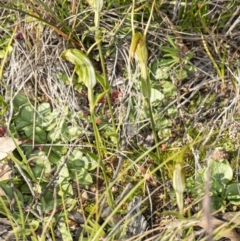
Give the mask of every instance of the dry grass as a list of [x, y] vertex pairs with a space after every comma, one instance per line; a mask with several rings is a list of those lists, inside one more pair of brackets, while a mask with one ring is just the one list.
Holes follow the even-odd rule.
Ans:
[[[238, 121], [240, 112], [239, 99], [240, 80], [238, 36], [239, 26], [238, 16], [239, 8], [229, 1], [211, 1], [202, 16], [202, 27], [196, 26], [186, 16], [181, 21], [183, 1], [175, 1], [181, 3], [175, 5], [164, 2], [160, 9], [156, 9], [148, 34], [147, 41], [149, 52], [149, 66], [163, 59], [163, 53], [158, 47], [169, 45], [166, 36], [171, 36], [179, 47], [180, 64], [172, 69], [168, 80], [176, 86], [177, 95], [165, 105], [163, 100], [158, 115], [167, 116], [168, 109], [173, 107], [177, 109], [177, 114], [171, 120], [171, 135], [163, 144], [167, 146], [162, 152], [164, 158], [168, 158], [176, 150], [191, 142], [199, 135], [201, 140], [189, 151], [190, 161], [184, 164], [196, 172], [199, 166], [205, 165], [204, 160], [206, 153], [218, 145], [235, 153], [239, 146], [239, 133], [240, 127]], [[89, 55], [93, 62], [98, 73], [102, 74], [98, 53], [94, 45], [93, 31], [88, 29], [93, 25], [92, 16], [88, 7], [81, 5], [75, 16], [63, 11], [67, 15], [56, 18], [60, 12], [56, 1], [46, 1], [41, 3], [49, 4], [50, 8], [56, 10], [55, 15], [39, 4], [33, 4], [29, 1], [29, 11], [48, 22], [48, 24], [18, 11], [13, 11], [3, 8], [0, 4], [1, 16], [0, 34], [6, 38], [12, 36], [14, 27], [16, 27], [12, 49], [6, 61], [1, 63], [4, 68], [0, 89], [0, 93], [9, 106], [2, 121], [10, 127], [15, 117], [19, 113], [13, 111], [13, 101], [17, 94], [21, 93], [28, 97], [34, 108], [40, 103], [47, 102], [63, 116], [66, 107], [70, 110], [72, 116], [68, 120], [68, 125], [77, 125], [81, 127], [82, 133], [78, 140], [78, 146], [90, 146], [90, 151], [95, 152], [93, 134], [90, 120], [85, 118], [88, 114], [87, 90], [82, 86], [77, 91], [72, 83], [75, 77], [72, 64], [61, 58], [62, 51], [69, 48], [83, 46], [86, 51], [92, 48]], [[109, 178], [112, 182], [118, 174], [129, 175], [121, 165], [124, 160], [129, 159], [132, 166], [132, 178], [125, 178], [131, 181], [137, 183], [140, 178], [138, 164], [134, 164], [135, 155], [145, 151], [142, 146], [149, 148], [153, 146], [152, 134], [149, 125], [149, 119], [142, 119], [142, 96], [139, 90], [139, 71], [136, 67], [132, 73], [133, 66], [128, 60], [128, 51], [131, 39], [130, 6], [126, 4], [115, 8], [105, 9], [101, 16], [101, 23], [103, 39], [102, 44], [112, 90], [121, 93], [113, 107], [117, 123], [121, 126], [119, 133], [121, 140], [121, 153], [115, 153], [116, 148], [111, 141], [106, 141], [109, 154], [104, 161], [109, 169]], [[154, 173], [153, 180], [143, 181], [147, 187], [142, 203], [147, 210], [144, 214], [148, 216], [148, 231], [138, 237], [132, 237], [127, 240], [180, 240], [184, 223], [179, 222], [168, 231], [164, 226], [164, 218], [158, 214], [164, 210], [176, 209], [171, 199], [165, 205], [161, 196], [162, 189], [155, 186], [162, 187], [162, 182], [158, 174]], [[193, 57], [190, 62], [196, 71], [189, 72], [187, 78], [180, 82], [176, 77], [175, 71], [183, 66], [187, 51], [194, 52]], [[109, 125], [109, 113], [105, 105], [100, 103], [96, 109], [96, 113]], [[144, 10], [137, 11], [138, 19], [135, 23], [139, 31], [145, 28]], [[140, 169], [154, 169], [156, 163], [152, 164], [152, 157], [147, 157], [142, 161]], [[81, 192], [87, 192], [92, 198], [87, 199], [94, 201], [95, 183], [91, 187], [93, 193], [81, 185]], [[123, 190], [128, 181], [120, 180], [114, 184], [119, 190]], [[99, 183], [100, 193], [104, 191], [104, 183]], [[63, 143], [68, 149], [72, 147], [72, 142]], [[165, 239], [159, 239], [159, 233], [165, 234]], [[34, 143], [43, 146], [55, 143]], [[209, 15], [208, 24], [203, 21]], [[96, 94], [102, 88], [97, 85]], [[238, 164], [238, 156], [234, 155], [234, 159]], [[118, 221], [123, 223], [125, 219], [121, 217]], [[98, 179], [93, 172], [94, 181]], [[66, 26], [60, 22], [64, 19]], [[190, 9], [189, 15], [194, 16]], [[68, 84], [62, 80], [68, 79]], [[226, 23], [223, 27], [221, 21]], [[188, 222], [190, 228], [193, 224]], [[106, 240], [111, 240], [108, 235]], [[193, 167], [190, 163], [196, 163]], [[188, 7], [192, 4], [187, 2]], [[78, 193], [76, 197], [82, 196]]]

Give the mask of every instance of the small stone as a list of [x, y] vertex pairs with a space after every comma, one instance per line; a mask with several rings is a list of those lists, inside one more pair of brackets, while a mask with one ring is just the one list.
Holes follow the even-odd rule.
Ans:
[[229, 154], [225, 149], [221, 148], [217, 148], [213, 150], [211, 156], [212, 159], [219, 162], [224, 161], [222, 160], [226, 159], [228, 160], [229, 158]]
[[89, 200], [89, 196], [87, 192], [85, 191], [81, 194], [82, 200], [84, 202], [86, 201]]
[[111, 190], [112, 193], [116, 193], [118, 191], [118, 187], [114, 186], [113, 186]]

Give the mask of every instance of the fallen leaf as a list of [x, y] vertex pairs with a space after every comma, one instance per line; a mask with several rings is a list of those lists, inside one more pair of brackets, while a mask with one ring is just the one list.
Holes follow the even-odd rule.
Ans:
[[0, 163], [0, 181], [6, 180], [10, 179], [12, 174], [12, 170], [10, 166], [8, 164], [4, 163]]
[[[8, 154], [9, 153], [11, 153], [16, 147], [14, 142], [12, 138], [10, 137], [0, 137], [0, 160], [4, 159]], [[17, 145], [20, 145], [22, 142], [16, 139], [14, 139]]]

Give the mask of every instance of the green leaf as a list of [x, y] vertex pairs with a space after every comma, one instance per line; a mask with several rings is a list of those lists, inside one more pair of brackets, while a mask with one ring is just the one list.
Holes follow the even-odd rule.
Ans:
[[[47, 155], [42, 151], [35, 151], [30, 155], [38, 157], [31, 162], [34, 163], [34, 168], [33, 166], [32, 170], [36, 179], [42, 177], [43, 177], [43, 181], [46, 173], [47, 174], [50, 173], [51, 169], [51, 164], [48, 159]], [[48, 181], [46, 178], [45, 181]]]
[[58, 221], [58, 229], [61, 234], [61, 240], [65, 240], [72, 241], [72, 236], [68, 229], [66, 225], [66, 222], [62, 219]]
[[103, 88], [104, 89], [108, 89], [108, 86], [104, 86], [107, 84], [105, 83], [109, 83], [105, 81], [103, 76], [102, 76], [97, 73], [96, 72], [96, 77], [98, 81], [101, 85]]
[[47, 134], [42, 128], [38, 127], [36, 127], [35, 130], [35, 140], [39, 143], [45, 143], [47, 138]]
[[78, 150], [74, 150], [71, 154], [67, 163], [67, 165], [69, 169], [74, 171], [75, 170], [81, 170], [83, 167], [86, 170], [91, 170], [95, 169], [98, 165], [98, 163], [92, 158], [88, 154], [85, 156], [84, 157], [82, 152]]
[[39, 123], [44, 130], [49, 131], [56, 127], [56, 126], [58, 123], [61, 113], [56, 109], [51, 112], [50, 112], [42, 118], [41, 119], [39, 118], [37, 119], [37, 123]]
[[43, 103], [39, 104], [37, 108], [38, 114], [41, 118], [41, 116], [45, 117], [43, 116], [48, 116], [51, 112], [51, 107], [49, 103]]
[[211, 196], [211, 206], [213, 207], [211, 207], [213, 211], [215, 210], [219, 210], [225, 207], [226, 205], [226, 200], [225, 202], [224, 198], [217, 196]]
[[75, 127], [72, 126], [68, 128], [68, 133], [71, 138], [80, 137], [78, 136], [82, 133], [81, 132], [79, 128], [75, 126]]
[[151, 93], [150, 102], [152, 103], [158, 101], [162, 101], [164, 99], [164, 95], [158, 90], [153, 88], [151, 89]]
[[153, 117], [155, 117], [156, 127], [158, 130], [162, 130], [170, 126], [171, 126], [172, 122], [169, 118], [165, 118], [164, 116], [160, 116], [157, 114]]
[[178, 49], [178, 45], [177, 47], [176, 43], [174, 43], [172, 38], [169, 36], [167, 36], [167, 39], [170, 44], [171, 44], [174, 49]]
[[57, 181], [58, 184], [62, 183], [63, 181], [67, 179], [69, 180], [70, 176], [69, 178], [69, 171], [66, 164], [61, 168], [61, 169], [59, 173], [59, 177]]
[[82, 133], [79, 127], [73, 126], [67, 126], [63, 133], [63, 139], [66, 141], [72, 141], [79, 137], [81, 134]]
[[172, 133], [171, 129], [169, 128], [163, 128], [165, 129], [161, 129], [158, 131], [158, 135], [161, 140], [163, 139], [167, 139], [171, 137]]
[[[30, 125], [32, 126], [32, 124], [27, 121], [21, 121], [21, 118], [16, 119], [16, 128], [17, 128], [17, 130], [19, 131], [19, 130], [22, 130], [23, 128], [26, 127]], [[20, 119], [20, 120], [17, 120]]]
[[25, 121], [29, 121], [27, 122], [31, 123], [33, 122], [34, 112], [33, 108], [29, 105], [26, 106], [25, 105], [21, 111], [21, 119]]
[[161, 69], [161, 67], [157, 69], [155, 76], [155, 78], [160, 80], [165, 79], [167, 79], [169, 76], [168, 71], [169, 73], [169, 67], [162, 67]]
[[230, 203], [234, 205], [240, 205], [240, 199], [229, 199]]
[[31, 194], [31, 192], [27, 184], [28, 183], [23, 183], [25, 184], [21, 185], [20, 189], [22, 194]]
[[211, 193], [216, 196], [221, 195], [225, 192], [224, 191], [225, 188], [223, 184], [218, 182], [219, 181], [216, 181], [211, 178], [212, 182], [211, 180]]
[[173, 56], [170, 54], [165, 54], [164, 57], [171, 57], [175, 64], [176, 62], [176, 64], [179, 63], [180, 60], [178, 56]]
[[231, 181], [233, 177], [233, 171], [231, 167], [231, 166], [227, 160], [223, 160], [222, 162], [219, 162], [211, 160], [210, 163], [209, 167], [210, 169], [210, 176], [212, 181], [215, 182], [215, 181], [223, 185], [225, 185]]
[[107, 90], [97, 95], [94, 99], [94, 104], [93, 102], [94, 106], [94, 107], [98, 104], [100, 100], [106, 96], [106, 93], [110, 90]]
[[161, 61], [160, 60], [159, 65], [160, 67], [167, 66], [171, 69], [176, 63], [176, 61], [172, 59], [166, 59]]
[[104, 135], [107, 139], [109, 138], [112, 144], [116, 144], [118, 139], [118, 134], [113, 130], [112, 126], [107, 126], [106, 124], [106, 130]]
[[188, 76], [188, 74], [186, 70], [176, 70], [175, 73], [177, 79], [181, 81], [187, 78]]
[[88, 156], [84, 156], [82, 160], [84, 163], [84, 168], [87, 170], [91, 170], [95, 169], [98, 165], [98, 161], [97, 163], [93, 158], [90, 157], [92, 156], [86, 155]]
[[176, 56], [177, 52], [176, 49], [171, 48], [173, 47], [168, 47], [162, 46], [164, 47], [160, 47], [160, 51], [161, 49], [162, 51], [170, 54], [170, 56]]
[[168, 115], [168, 116], [173, 118], [176, 117], [176, 116], [178, 112], [177, 108], [175, 107], [169, 107], [167, 111]]
[[42, 174], [43, 166], [41, 165], [37, 165], [33, 168], [32, 169], [33, 173], [36, 179], [40, 178], [41, 174]]
[[185, 61], [184, 59], [185, 64], [186, 64], [193, 58], [194, 54], [193, 52], [189, 52], [185, 57]]
[[240, 183], [232, 183], [228, 185], [226, 191], [226, 195], [227, 199], [231, 201], [231, 200], [235, 202], [240, 202]]
[[[13, 189], [10, 184], [4, 183], [0, 183], [0, 186], [3, 190], [6, 195], [7, 196], [11, 199], [14, 199], [14, 197]], [[14, 189], [14, 192], [18, 192], [16, 193], [19, 200], [22, 205], [23, 205], [24, 201], [22, 193], [16, 189], [15, 191]]]
[[194, 66], [190, 65], [185, 65], [185, 69], [190, 72], [195, 72], [196, 70], [196, 68]]
[[[35, 130], [35, 141], [39, 143], [45, 143], [47, 134], [46, 133], [44, 130], [39, 127], [36, 127]], [[33, 126], [31, 125], [29, 125], [27, 126], [22, 129], [27, 137], [31, 139], [33, 138]]]
[[[53, 148], [49, 155], [49, 161], [54, 164], [57, 165], [60, 159], [61, 155], [56, 153], [56, 151], [55, 151], [57, 147], [53, 147]], [[48, 153], [48, 150], [46, 150], [46, 153]]]
[[43, 127], [44, 125], [44, 127], [50, 124], [54, 119], [51, 111], [51, 107], [49, 103], [42, 103], [38, 105], [37, 110], [36, 123], [37, 123]]
[[55, 128], [57, 124], [56, 122], [50, 123], [51, 122], [54, 120], [52, 119], [52, 121], [51, 119], [49, 123], [48, 123], [46, 122], [41, 125], [46, 131], [53, 131], [54, 127]]
[[49, 198], [45, 198], [45, 197], [41, 199], [41, 203], [42, 211], [45, 213], [50, 213], [53, 209], [55, 205], [58, 207], [60, 207], [62, 204], [62, 199], [54, 199], [53, 201], [52, 194], [50, 200]]
[[[56, 154], [61, 156], [62, 155], [66, 154], [68, 150], [68, 149], [67, 145], [62, 145], [60, 142], [59, 144], [61, 144], [58, 146], [54, 146], [52, 149]], [[57, 142], [56, 145], [58, 144]]]
[[163, 93], [165, 97], [170, 98], [174, 98], [172, 97], [176, 96], [177, 92], [177, 90], [176, 86], [169, 81], [161, 81], [161, 85], [163, 89]]
[[70, 196], [74, 195], [73, 194], [73, 191], [71, 183], [68, 182], [70, 181], [63, 181], [61, 184], [61, 190], [58, 191], [58, 195], [65, 197]]
[[6, 51], [4, 50], [0, 50], [0, 59], [3, 59], [6, 53]]
[[70, 174], [70, 178], [73, 180], [77, 180], [75, 179], [77, 178], [78, 183], [82, 185], [88, 185], [92, 184], [93, 181], [91, 176], [88, 171], [83, 168], [79, 169], [81, 170], [71, 170]]
[[29, 102], [26, 96], [21, 94], [17, 94], [13, 100], [13, 104], [15, 109], [16, 109], [16, 111], [22, 106], [25, 104], [29, 104]]
[[65, 120], [63, 119], [59, 121], [61, 122], [57, 124], [58, 128], [54, 128], [51, 130], [49, 132], [47, 136], [48, 141], [53, 141], [55, 142], [60, 140], [62, 136], [63, 133], [66, 132], [66, 131], [68, 127]]
[[70, 153], [69, 160], [71, 162], [77, 161], [81, 159], [82, 159], [83, 155], [83, 154], [80, 150], [76, 149], [75, 148], [71, 154]]
[[35, 231], [39, 228], [40, 222], [40, 220], [34, 219], [30, 219], [28, 223], [29, 228], [30, 226], [29, 231], [29, 235], [32, 235], [33, 229]]

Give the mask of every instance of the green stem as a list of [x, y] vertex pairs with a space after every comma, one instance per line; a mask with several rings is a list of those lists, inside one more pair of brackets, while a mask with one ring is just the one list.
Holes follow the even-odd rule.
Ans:
[[[117, 136], [117, 129], [114, 116], [111, 100], [110, 93], [110, 88], [108, 80], [108, 74], [107, 76], [106, 66], [102, 50], [101, 42], [101, 38], [99, 28], [100, 13], [96, 11], [95, 14], [95, 26], [97, 30], [96, 31], [95, 36], [95, 40], [97, 44], [100, 60], [103, 73], [104, 83], [104, 91], [106, 91], [106, 96], [109, 109], [111, 118], [111, 120], [114, 132], [116, 136], [114, 137], [118, 138]], [[117, 139], [116, 143], [117, 147], [117, 150], [120, 151], [120, 149], [119, 140]]]
[[[96, 141], [97, 151], [99, 156], [98, 161], [100, 167], [102, 171], [104, 180], [107, 187], [109, 186], [108, 178], [107, 178], [105, 166], [102, 159], [102, 148], [100, 136], [98, 129], [96, 125], [95, 117], [94, 113], [91, 113], [91, 118], [93, 121], [93, 125], [94, 133]], [[114, 207], [114, 203], [112, 194], [110, 188], [107, 188], [108, 198], [108, 203], [112, 209]]]
[[[100, 21], [100, 10], [95, 10], [95, 16], [94, 21], [96, 30], [95, 35], [95, 40], [97, 44], [99, 55], [100, 56], [101, 68], [102, 68], [104, 81], [103, 88], [106, 93], [106, 96], [108, 105], [110, 112], [111, 120], [114, 132], [116, 136], [114, 137], [118, 138], [117, 134], [117, 130], [116, 126], [113, 112], [112, 107], [110, 95], [110, 86], [108, 82], [108, 78], [106, 69], [105, 62], [102, 50], [101, 42], [101, 36], [99, 27]], [[96, 123], [96, 119], [94, 113], [94, 109], [95, 108], [91, 108], [91, 118], [93, 122], [94, 136], [95, 134], [97, 150], [99, 157], [98, 162], [103, 174], [103, 178], [104, 178], [107, 190], [107, 197], [109, 206], [113, 209], [114, 207], [114, 202], [113, 197], [111, 191], [111, 186], [108, 181], [104, 164], [102, 159], [103, 149], [103, 145]], [[117, 139], [116, 144], [118, 152], [120, 151], [119, 140], [120, 139]], [[93, 92], [90, 92], [91, 96], [91, 100], [93, 100]], [[99, 173], [99, 168], [97, 171], [97, 177]], [[99, 214], [98, 210], [96, 211], [97, 215]], [[92, 106], [93, 107], [93, 103], [90, 103]], [[100, 217], [96, 217], [98, 221], [98, 219]], [[100, 205], [98, 203], [96, 206]]]
[[[99, 158], [98, 157], [98, 162], [101, 169], [102, 169], [103, 177], [107, 187], [109, 186], [108, 178], [107, 177], [106, 173], [105, 166], [102, 159], [105, 147], [104, 149], [104, 147], [96, 124], [96, 120], [93, 106], [94, 106], [93, 99], [94, 99], [93, 94], [93, 90], [89, 88], [88, 90], [89, 92], [88, 94], [90, 98], [89, 99], [91, 100], [90, 105], [90, 112], [91, 118], [93, 125], [94, 134], [96, 143], [96, 146]], [[108, 203], [112, 209], [114, 207], [114, 203], [112, 194], [110, 188], [107, 188], [108, 198]], [[98, 171], [99, 173], [99, 170]]]
[[[149, 113], [151, 125], [154, 138], [155, 143], [156, 145], [159, 141], [158, 135], [155, 127], [155, 123], [152, 111], [152, 107], [150, 101], [150, 100], [148, 97], [146, 100]], [[166, 201], [167, 197], [167, 192], [165, 182], [165, 172], [164, 168], [161, 168], [160, 171], [162, 180], [164, 185], [163, 184], [164, 188], [164, 202]], [[157, 153], [158, 161], [159, 159], [160, 164], [162, 164], [163, 160], [162, 162], [161, 157], [160, 151], [158, 146], [156, 149]]]
[[[147, 64], [142, 62], [141, 64], [140, 62], [141, 70], [141, 82], [142, 86], [141, 86], [145, 104], [147, 104], [147, 106], [146, 106], [149, 112], [150, 120], [153, 134], [155, 143], [156, 144], [159, 142], [158, 137], [157, 131], [155, 127], [155, 123], [153, 115], [152, 108], [150, 100], [151, 94], [151, 83], [148, 75], [147, 68]], [[160, 170], [164, 188], [164, 203], [165, 203], [167, 196], [167, 192], [165, 182], [165, 177], [164, 168], [160, 169]], [[161, 165], [162, 163], [161, 156], [159, 148], [158, 147], [156, 148], [158, 160], [159, 161]]]
[[[94, 22], [96, 30], [95, 35], [95, 41], [96, 41], [99, 53], [101, 65], [103, 73], [104, 81], [104, 85], [103, 87], [106, 92], [108, 105], [110, 110], [111, 119], [115, 134], [116, 132], [117, 134], [116, 127], [114, 117], [112, 109], [109, 91], [109, 84], [107, 80], [107, 74], [105, 66], [105, 63], [102, 51], [101, 43], [101, 39], [99, 26], [100, 22], [100, 10], [95, 10]], [[99, 157], [98, 162], [103, 174], [103, 178], [104, 178], [107, 189], [107, 194], [108, 202], [109, 206], [113, 209], [114, 207], [114, 203], [113, 198], [107, 177], [105, 167], [102, 159], [103, 153], [103, 146], [99, 132], [97, 127], [96, 122], [94, 111], [94, 108], [91, 108], [91, 118], [93, 122], [94, 135], [95, 135], [97, 150]], [[92, 92], [88, 94], [90, 94], [92, 98], [90, 99], [93, 100], [93, 92]], [[99, 168], [97, 171], [97, 176], [99, 176]], [[119, 150], [119, 145], [117, 140], [117, 147]], [[96, 210], [96, 214], [98, 215], [99, 214], [98, 210]], [[94, 107], [93, 103], [89, 103]], [[97, 215], [96, 219], [98, 220], [99, 218]], [[99, 203], [97, 203], [97, 208], [99, 204]], [[98, 198], [97, 197], [97, 202], [98, 202]]]

